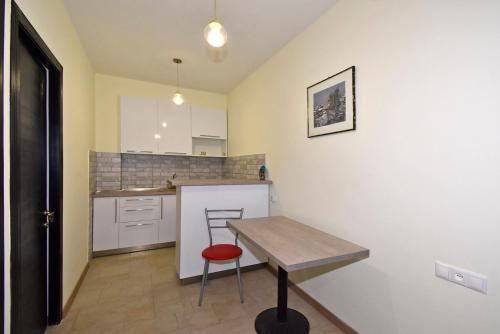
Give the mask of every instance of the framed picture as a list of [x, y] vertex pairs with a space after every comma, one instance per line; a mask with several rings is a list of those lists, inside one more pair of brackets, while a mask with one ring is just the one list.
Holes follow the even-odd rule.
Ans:
[[317, 83], [307, 88], [308, 102], [308, 138], [329, 134], [355, 130], [355, 123], [356, 119], [355, 108], [355, 67], [353, 66]]

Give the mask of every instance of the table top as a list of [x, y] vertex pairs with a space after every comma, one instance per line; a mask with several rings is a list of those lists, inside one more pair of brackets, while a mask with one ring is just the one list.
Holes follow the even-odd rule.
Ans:
[[342, 261], [365, 258], [369, 256], [369, 250], [358, 245], [310, 227], [283, 216], [275, 216], [273, 217], [257, 218], [238, 220], [229, 220], [228, 225], [252, 243], [285, 270], [289, 272]]

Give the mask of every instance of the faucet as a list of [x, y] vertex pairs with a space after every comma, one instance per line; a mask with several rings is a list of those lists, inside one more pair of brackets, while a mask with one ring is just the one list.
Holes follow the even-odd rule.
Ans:
[[177, 175], [176, 174], [175, 172], [174, 172], [171, 177], [171, 179], [168, 179], [167, 177], [167, 188], [173, 188], [172, 181], [173, 180], [175, 179]]

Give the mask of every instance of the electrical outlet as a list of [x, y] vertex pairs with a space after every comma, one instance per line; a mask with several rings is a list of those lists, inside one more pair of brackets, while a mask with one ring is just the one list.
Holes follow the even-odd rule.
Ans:
[[463, 286], [477, 291], [486, 294], [487, 292], [487, 278], [486, 276], [446, 264], [436, 260], [435, 267], [435, 275], [439, 277], [449, 281]]

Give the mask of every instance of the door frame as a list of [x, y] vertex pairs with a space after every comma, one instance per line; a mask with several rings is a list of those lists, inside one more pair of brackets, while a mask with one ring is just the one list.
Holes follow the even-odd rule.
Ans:
[[5, 1], [2, 1], [0, 5], [0, 35], [2, 36], [0, 46], [0, 153], [2, 157], [2, 160], [0, 164], [0, 184], [1, 188], [0, 197], [0, 269], [0, 326], [0, 333], [4, 334], [5, 294], [4, 288], [5, 284], [4, 273], [5, 256], [4, 231], [5, 227], [4, 222], [4, 190], [5, 192], [4, 183], [4, 141], [3, 137], [4, 135], [4, 44], [5, 38], [4, 33], [5, 31], [4, 27], [5, 23]]
[[55, 212], [55, 219], [50, 226], [50, 234], [48, 246], [48, 316], [47, 323], [50, 325], [57, 324], [62, 320], [63, 312], [62, 300], [63, 286], [62, 274], [63, 246], [63, 121], [63, 91], [63, 69], [61, 65], [17, 5], [12, 0], [11, 25], [11, 85], [10, 89], [11, 97], [10, 112], [11, 122], [10, 148], [11, 164], [11, 182], [10, 186], [11, 198], [11, 303], [11, 329], [21, 322], [21, 315], [14, 300], [19, 300], [20, 290], [16, 284], [20, 272], [19, 268], [20, 252], [20, 237], [18, 227], [18, 205], [15, 195], [19, 188], [18, 182], [12, 176], [18, 169], [20, 161], [17, 153], [19, 144], [16, 139], [16, 134], [12, 125], [16, 120], [16, 115], [20, 108], [19, 89], [20, 68], [17, 60], [21, 44], [21, 38], [29, 43], [49, 72], [49, 118], [47, 124], [49, 132], [48, 154], [49, 172], [49, 208]]

